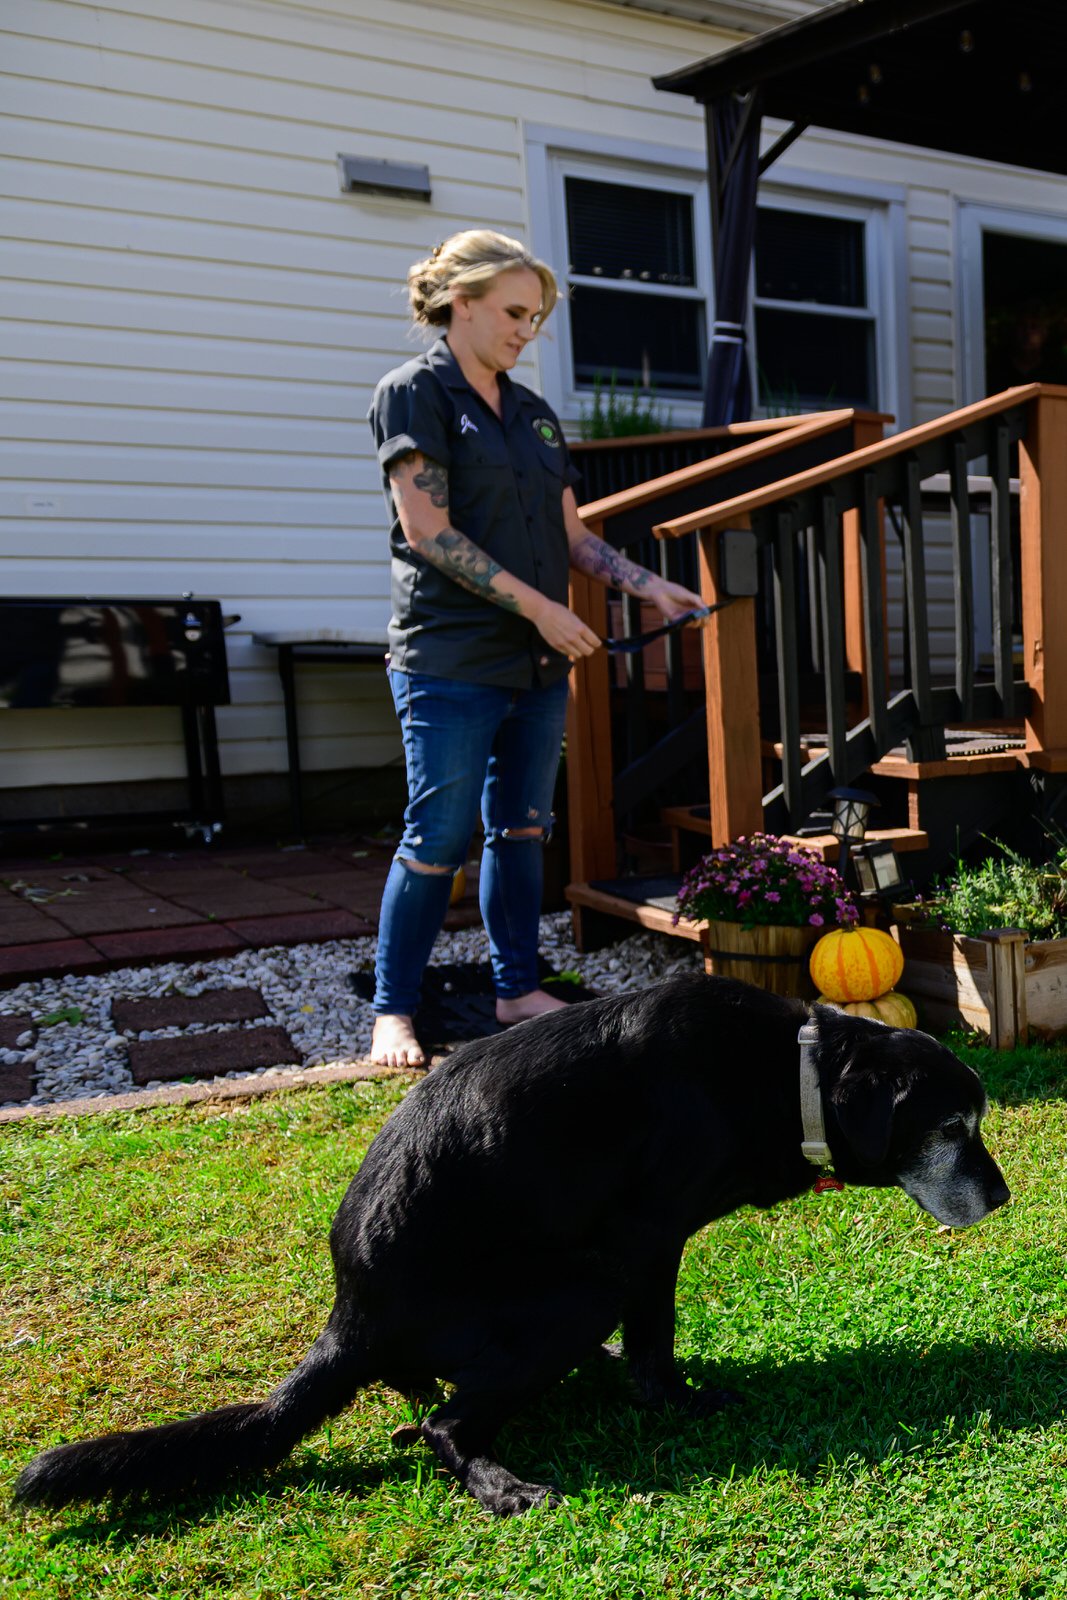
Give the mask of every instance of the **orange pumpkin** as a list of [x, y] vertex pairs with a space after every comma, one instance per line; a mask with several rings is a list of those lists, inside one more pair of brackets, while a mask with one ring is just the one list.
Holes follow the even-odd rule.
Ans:
[[900, 948], [890, 935], [878, 929], [862, 927], [849, 930], [835, 929], [821, 937], [814, 948], [810, 958], [810, 972], [818, 991], [838, 1003], [869, 1001], [892, 989], [903, 972], [904, 958]]
[[886, 1023], [895, 1028], [917, 1028], [917, 1010], [909, 997], [894, 990], [870, 1000], [841, 1003], [832, 1000], [825, 994], [818, 995], [818, 1003], [826, 1004], [850, 1014], [866, 1016]]
[[466, 875], [464, 869], [461, 865], [454, 874], [449, 903], [450, 907], [457, 905], [463, 898], [466, 892]]

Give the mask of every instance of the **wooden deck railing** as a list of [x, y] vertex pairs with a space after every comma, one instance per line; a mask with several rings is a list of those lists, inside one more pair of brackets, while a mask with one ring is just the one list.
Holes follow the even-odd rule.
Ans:
[[744, 443], [785, 431], [797, 424], [797, 417], [784, 417], [722, 426], [592, 440], [570, 441], [570, 452], [583, 478], [578, 492], [586, 502], [602, 499], [708, 459]]
[[[695, 758], [704, 763], [705, 733], [704, 693], [696, 696], [684, 686], [681, 638], [676, 634], [668, 637], [666, 656], [665, 734], [651, 728], [641, 654], [625, 657], [625, 715], [613, 741], [612, 690], [613, 663], [603, 651], [579, 664], [573, 675], [567, 734], [568, 805], [572, 878], [584, 881], [613, 875], [617, 869], [616, 840], [619, 822]], [[885, 416], [844, 410], [712, 431], [719, 443], [724, 432], [738, 443], [709, 458], [582, 506], [582, 516], [588, 525], [615, 546], [693, 587], [699, 582], [699, 534], [654, 540], [652, 526], [707, 506], [710, 497], [734, 498], [809, 470], [882, 437]], [[602, 586], [572, 572], [571, 605], [601, 636], [608, 634], [608, 596]], [[643, 630], [638, 603], [625, 596], [620, 617], [627, 636]], [[857, 635], [849, 644], [851, 664], [862, 670], [863, 640]], [[709, 705], [720, 697], [712, 691], [706, 697]]]
[[[1067, 771], [1067, 408], [1067, 388], [1027, 384], [937, 420], [681, 516], [658, 519], [655, 532], [665, 543], [698, 538], [702, 593], [711, 604], [721, 597], [719, 541], [726, 529], [748, 529], [768, 558], [773, 592], [783, 782], [765, 795], [762, 784], [755, 599], [743, 596], [710, 619], [703, 632], [712, 841], [718, 843], [761, 826], [786, 832], [804, 821], [833, 785], [851, 782], [894, 745], [907, 740], [913, 760], [944, 755], [944, 726], [976, 718], [1024, 716], [1027, 762], [1044, 770]], [[935, 683], [931, 670], [927, 605], [927, 550], [922, 483], [948, 473], [955, 614], [955, 672], [951, 685]], [[805, 760], [796, 687], [798, 678], [797, 553], [801, 537], [812, 540], [819, 592], [827, 749], [811, 760]], [[976, 682], [974, 654], [974, 576], [971, 563], [968, 469], [977, 462], [992, 478], [991, 560], [994, 652], [991, 683]], [[902, 527], [908, 651], [905, 688], [891, 695], [885, 666], [883, 507], [897, 506]], [[843, 684], [847, 665], [860, 658], [869, 715], [849, 727]], [[1011, 452], [1019, 445], [1020, 555], [1015, 558], [1010, 528]], [[1016, 682], [1012, 620], [1013, 590], [1022, 590], [1023, 679]]]

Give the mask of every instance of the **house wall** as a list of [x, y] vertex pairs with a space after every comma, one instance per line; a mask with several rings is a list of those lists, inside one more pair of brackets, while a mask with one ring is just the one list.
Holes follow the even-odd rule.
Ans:
[[[0, 203], [2, 210], [0, 581], [6, 594], [197, 594], [217, 597], [243, 620], [228, 634], [234, 704], [218, 716], [226, 775], [281, 772], [287, 765], [274, 657], [251, 641], [254, 630], [327, 626], [383, 631], [389, 607], [382, 504], [364, 416], [376, 378], [412, 351], [401, 287], [408, 262], [461, 225], [495, 224], [548, 250], [531, 167], [553, 136], [569, 148], [653, 151], [692, 170], [703, 160], [703, 119], [691, 101], [653, 91], [650, 78], [728, 45], [737, 34], [593, 0], [439, 0], [319, 0], [315, 5], [269, 0], [114, 0], [105, 10], [80, 0], [6, 0], [0, 18]], [[807, 133], [770, 176], [784, 192], [868, 195], [886, 216], [885, 301], [901, 417], [918, 422], [958, 403], [963, 385], [958, 315], [958, 203], [971, 198], [1067, 216], [1067, 184], [986, 166]], [[69, 712], [0, 718], [0, 758], [6, 787], [174, 778], [184, 770], [176, 718], [165, 712]], [[310, 770], [372, 768], [399, 757], [382, 673], [306, 666], [299, 671], [304, 766]], [[430, 164], [433, 204], [340, 194], [335, 159], [340, 151]], [[951, 591], [944, 557], [936, 553], [931, 602], [935, 650], [950, 642]], [[553, 396], [550, 367], [534, 349], [517, 375]]]
[[[527, 235], [523, 119], [700, 149], [702, 124], [689, 102], [653, 92], [649, 79], [737, 38], [696, 24], [575, 0], [492, 0], [492, 4], [249, 0], [118, 0], [104, 9], [80, 0], [6, 0], [0, 15], [0, 192], [3, 196], [0, 549], [6, 594], [197, 594], [217, 597], [243, 620], [227, 634], [234, 704], [218, 715], [224, 774], [280, 772], [287, 765], [274, 655], [251, 642], [254, 631], [326, 625], [384, 631], [389, 607], [382, 500], [364, 417], [377, 377], [413, 352], [401, 288], [408, 263], [459, 226], [484, 224]], [[67, 711], [0, 718], [0, 757], [7, 786], [179, 777], [184, 769], [175, 713]], [[384, 673], [306, 666], [298, 671], [305, 768], [372, 767], [399, 757]], [[338, 151], [430, 163], [432, 205], [340, 193], [335, 160]], [[540, 382], [535, 358], [518, 375]]]

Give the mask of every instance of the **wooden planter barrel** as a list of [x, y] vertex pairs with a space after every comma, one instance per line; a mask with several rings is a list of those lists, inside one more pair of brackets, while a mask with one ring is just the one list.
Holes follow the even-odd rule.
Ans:
[[807, 967], [811, 951], [824, 929], [818, 928], [763, 926], [747, 929], [735, 922], [711, 921], [702, 926], [701, 940], [707, 973], [745, 981], [773, 993], [790, 997], [811, 998], [816, 993]]
[[931, 1031], [960, 1023], [986, 1033], [995, 1049], [1010, 1049], [1035, 1037], [1047, 1039], [1067, 1034], [1067, 939], [1032, 941], [1019, 929], [1001, 929], [970, 937], [913, 926], [898, 926], [895, 931], [906, 961], [899, 988], [914, 999], [920, 1009], [920, 1025]]

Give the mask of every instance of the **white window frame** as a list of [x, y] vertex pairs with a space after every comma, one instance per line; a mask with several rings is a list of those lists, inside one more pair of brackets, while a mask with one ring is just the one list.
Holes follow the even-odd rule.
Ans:
[[1067, 216], [1010, 206], [959, 200], [956, 205], [957, 257], [959, 264], [956, 314], [962, 388], [961, 404], [966, 405], [984, 398], [986, 359], [983, 248], [984, 233], [990, 232], [1067, 245]]
[[[834, 215], [834, 208], [866, 222], [866, 257], [871, 311], [874, 315], [879, 409], [892, 415], [897, 429], [910, 425], [912, 411], [908, 336], [906, 186], [872, 179], [814, 171], [780, 160], [759, 185], [758, 203]], [[705, 291], [708, 336], [715, 318], [710, 216], [704, 147], [680, 148], [528, 123], [523, 130], [532, 247], [564, 276], [568, 257], [562, 175], [568, 172], [641, 186], [664, 180], [692, 185], [698, 285]], [[563, 302], [535, 343], [541, 389], [565, 421], [574, 422], [589, 403], [590, 391], [577, 389], [572, 376], [569, 307]], [[702, 415], [702, 397], [662, 400], [674, 427], [699, 427]], [[749, 345], [753, 391], [756, 395], [755, 342], [750, 296]], [[773, 122], [764, 131], [770, 143], [781, 128]]]
[[[902, 385], [901, 376], [908, 372], [906, 287], [908, 280], [905, 223], [906, 192], [903, 187], [775, 166], [761, 183], [757, 203], [761, 207], [860, 221], [864, 226], [864, 250], [868, 305], [862, 309], [815, 302], [759, 298], [760, 307], [873, 320], [877, 393], [873, 402], [874, 410], [891, 413], [900, 428], [910, 422], [910, 386]], [[767, 409], [758, 404], [757, 351], [755, 327], [755, 265], [753, 261], [748, 332], [754, 417], [767, 416]]]
[[[713, 319], [713, 281], [707, 184], [703, 151], [679, 150], [642, 142], [527, 125], [525, 130], [532, 247], [557, 270], [561, 284], [566, 284], [569, 253], [566, 224], [564, 178], [571, 176], [638, 188], [668, 187], [692, 197], [696, 287], [664, 286], [628, 279], [574, 278], [576, 285], [699, 300], [705, 307], [706, 338]], [[565, 294], [537, 343], [542, 390], [565, 421], [575, 421], [590, 408], [593, 390], [575, 384], [572, 355], [570, 307]], [[655, 390], [657, 407], [670, 414], [671, 427], [700, 426], [703, 394], [684, 396]]]

